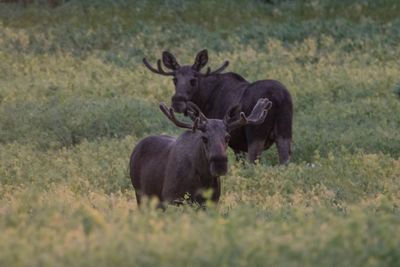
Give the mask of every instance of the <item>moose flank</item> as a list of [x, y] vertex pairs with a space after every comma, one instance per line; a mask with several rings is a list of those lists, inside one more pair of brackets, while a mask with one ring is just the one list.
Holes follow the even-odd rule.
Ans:
[[130, 163], [130, 176], [136, 195], [138, 205], [140, 205], [142, 196], [156, 196], [161, 203], [166, 202], [178, 204], [187, 196], [189, 201], [201, 204], [206, 200], [201, 193], [205, 190], [213, 190], [211, 200], [218, 202], [221, 190], [220, 183], [220, 176], [225, 175], [227, 171], [227, 158], [226, 151], [230, 137], [230, 133], [234, 130], [245, 125], [258, 125], [263, 123], [272, 104], [268, 99], [264, 98], [258, 100], [250, 115], [246, 116], [243, 112], [238, 113], [238, 106], [232, 107], [222, 120], [218, 119], [210, 119], [205, 116], [196, 105], [190, 102], [186, 103], [187, 111], [194, 122], [191, 124], [180, 121], [175, 117], [174, 110], [167, 107], [165, 103], [160, 104], [160, 108], [163, 112], [177, 127], [190, 129], [177, 138], [165, 135], [148, 137], [140, 141], [132, 152]]
[[291, 151], [292, 135], [292, 124], [293, 108], [291, 94], [280, 82], [273, 80], [262, 80], [251, 83], [239, 75], [232, 72], [220, 74], [229, 64], [228, 60], [219, 68], [212, 73], [209, 66], [204, 74], [199, 71], [208, 63], [208, 50], [203, 50], [198, 53], [192, 66], [180, 66], [175, 58], [171, 53], [164, 51], [162, 55], [162, 61], [166, 68], [172, 70], [168, 72], [164, 71], [161, 65], [161, 60], [157, 60], [157, 69], [151, 66], [146, 58], [142, 58], [145, 66], [155, 73], [168, 76], [173, 76], [173, 81], [175, 85], [175, 93], [172, 98], [172, 108], [177, 112], [187, 115], [188, 101], [195, 103], [208, 118], [217, 119], [222, 119], [232, 105], [240, 104], [240, 110], [246, 114], [250, 114], [258, 99], [267, 97], [273, 104], [268, 116], [262, 125], [249, 125], [239, 128], [232, 132], [229, 144], [237, 156], [244, 152], [248, 152], [248, 160], [253, 163], [260, 158], [262, 152], [275, 143], [278, 151], [280, 164], [289, 164]]

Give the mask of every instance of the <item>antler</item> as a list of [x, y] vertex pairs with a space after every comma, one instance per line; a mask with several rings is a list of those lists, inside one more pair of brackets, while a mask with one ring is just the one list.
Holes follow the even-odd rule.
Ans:
[[205, 131], [205, 129], [207, 122], [208, 119], [206, 117], [201, 111], [199, 107], [197, 105], [190, 101], [189, 101], [186, 103], [187, 107], [187, 112], [190, 118], [195, 121], [198, 120], [198, 125], [197, 129], [202, 130], [200, 131]]
[[193, 129], [192, 130], [194, 133], [199, 126], [199, 124], [200, 118], [196, 118], [193, 124], [193, 125], [179, 121], [180, 120], [176, 119], [174, 112], [172, 108], [168, 108], [166, 104], [165, 103], [161, 103], [159, 106], [161, 110], [168, 118], [170, 120], [177, 126], [181, 128]]
[[202, 121], [206, 121], [207, 120], [206, 116], [202, 113], [199, 107], [194, 103], [190, 101], [187, 101], [187, 107], [189, 111], [194, 118], [195, 118], [199, 117]]
[[150, 70], [155, 73], [167, 76], [176, 74], [175, 73], [175, 71], [169, 72], [165, 72], [162, 68], [161, 64], [161, 60], [159, 59], [157, 60], [157, 64], [158, 70], [152, 67], [149, 63], [145, 57], [144, 56], [143, 61], [144, 65]]
[[265, 119], [267, 115], [268, 111], [272, 106], [272, 102], [267, 98], [260, 98], [257, 102], [252, 111], [250, 115], [247, 118], [243, 112], [240, 113], [240, 119], [237, 120], [228, 124], [226, 120], [224, 121], [228, 129], [228, 131], [232, 131], [234, 129], [241, 127], [245, 125], [258, 125], [264, 122]]
[[212, 75], [217, 74], [221, 72], [229, 65], [229, 61], [225, 61], [223, 65], [219, 68], [216, 70], [212, 72], [211, 73], [211, 68], [209, 67], [207, 67], [207, 69], [206, 73], [200, 73], [202, 77], [203, 76], [206, 77]]

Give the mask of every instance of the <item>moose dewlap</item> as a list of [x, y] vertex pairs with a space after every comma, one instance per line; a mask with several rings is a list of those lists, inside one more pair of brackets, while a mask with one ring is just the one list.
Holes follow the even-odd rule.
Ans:
[[179, 204], [185, 196], [189, 196], [189, 201], [202, 204], [205, 200], [201, 193], [205, 190], [212, 189], [211, 199], [216, 202], [219, 200], [221, 189], [219, 177], [226, 174], [228, 162], [226, 152], [230, 138], [230, 132], [245, 125], [253, 125], [257, 126], [263, 123], [272, 104], [267, 98], [261, 98], [254, 107], [250, 115], [246, 117], [243, 112], [239, 112], [238, 106], [231, 107], [223, 119], [208, 119], [195, 104], [188, 102], [188, 113], [193, 120], [192, 124], [182, 122], [176, 119], [173, 109], [167, 107], [164, 103], [160, 104], [160, 108], [163, 112], [177, 127], [190, 129], [177, 138], [165, 135], [148, 137], [141, 140], [133, 150], [130, 161], [130, 176], [136, 195], [138, 205], [140, 204], [142, 196], [156, 196], [161, 203], [166, 202]]

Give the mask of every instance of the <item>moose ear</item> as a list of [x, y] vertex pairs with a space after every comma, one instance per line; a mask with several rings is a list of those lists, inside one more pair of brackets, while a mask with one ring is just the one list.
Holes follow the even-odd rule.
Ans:
[[166, 51], [165, 50], [162, 54], [162, 60], [165, 66], [170, 69], [175, 70], [177, 70], [180, 66], [177, 62], [174, 56], [170, 53]]
[[238, 104], [236, 105], [231, 107], [226, 114], [224, 118], [224, 123], [227, 124], [233, 121], [239, 120], [237, 119], [240, 118], [241, 106], [242, 105]]
[[193, 69], [197, 71], [199, 71], [207, 64], [208, 60], [208, 53], [207, 49], [205, 49], [201, 51], [197, 54], [194, 64], [192, 66]]

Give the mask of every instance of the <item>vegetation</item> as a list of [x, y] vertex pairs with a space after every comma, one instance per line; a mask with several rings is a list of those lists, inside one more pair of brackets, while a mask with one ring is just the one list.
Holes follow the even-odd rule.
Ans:
[[[264, 1], [187, 1], [179, 0], [149, 1], [71, 0], [53, 9], [46, 1], [34, 1], [25, 5], [21, 3], [0, 3], [0, 266], [109, 266], [113, 265], [214, 266], [400, 266], [400, 116], [400, 67], [400, 5], [397, 0], [373, 1], [366, 0]], [[182, 131], [173, 126], [157, 108], [159, 102], [169, 102], [174, 90], [172, 80], [149, 72], [140, 61], [146, 55], [153, 63], [165, 49], [173, 52], [181, 63], [191, 64], [196, 53], [206, 47], [209, 51], [211, 68], [229, 59], [231, 63], [227, 70], [239, 73], [251, 81], [268, 78], [281, 81], [291, 91], [294, 102], [294, 141], [291, 165], [287, 168], [279, 166], [275, 147], [268, 150], [256, 167], [236, 161], [229, 151], [230, 171], [223, 179], [221, 202], [202, 211], [188, 206], [169, 207], [165, 213], [154, 208], [154, 200], [138, 211], [128, 172], [129, 156], [136, 143], [145, 136], [159, 134], [179, 135]]]

